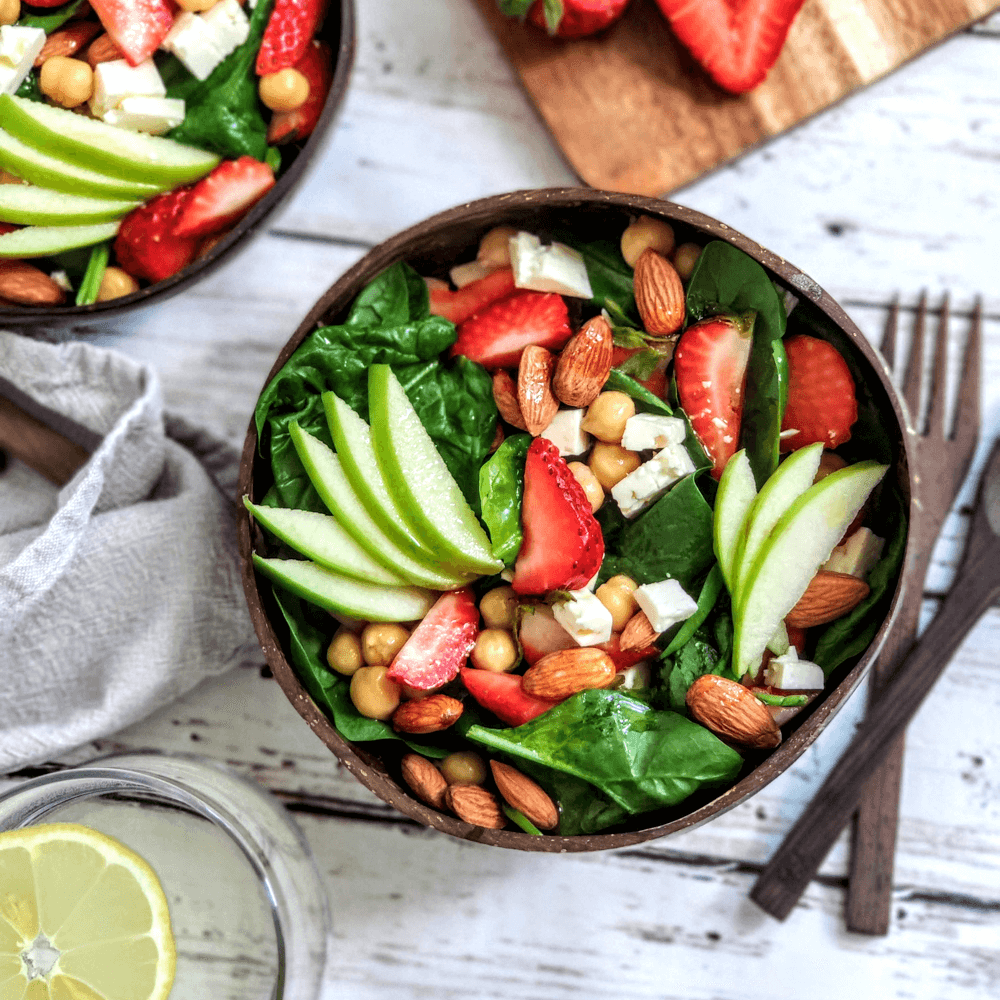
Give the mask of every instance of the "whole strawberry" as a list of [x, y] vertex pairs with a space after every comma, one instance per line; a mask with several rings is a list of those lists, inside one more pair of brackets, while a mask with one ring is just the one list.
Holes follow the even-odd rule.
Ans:
[[629, 0], [536, 0], [528, 12], [528, 21], [552, 35], [563, 38], [578, 38], [593, 34], [604, 29], [622, 16]]
[[858, 415], [854, 381], [845, 360], [836, 349], [826, 341], [805, 335], [797, 335], [784, 340], [789, 372], [788, 400], [782, 424], [782, 431], [798, 430], [797, 434], [782, 438], [781, 450], [793, 450], [821, 441], [826, 449], [834, 449], [850, 439], [852, 426]]
[[114, 250], [119, 266], [134, 277], [156, 282], [172, 276], [193, 261], [201, 242], [199, 237], [176, 237], [174, 230], [186, 207], [190, 194], [190, 188], [181, 188], [160, 195], [129, 213], [122, 222], [114, 244]]

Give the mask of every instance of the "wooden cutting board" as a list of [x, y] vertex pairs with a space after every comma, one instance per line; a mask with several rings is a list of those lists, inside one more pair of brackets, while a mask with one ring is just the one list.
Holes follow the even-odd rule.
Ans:
[[793, 24], [780, 57], [765, 82], [747, 94], [734, 96], [717, 87], [672, 33], [653, 0], [633, 0], [622, 19], [599, 36], [570, 41], [549, 38], [544, 32], [500, 14], [495, 0], [476, 0], [567, 160], [583, 181], [596, 188], [654, 196], [662, 195], [789, 128], [890, 71], [996, 8], [998, 0], [807, 0]]

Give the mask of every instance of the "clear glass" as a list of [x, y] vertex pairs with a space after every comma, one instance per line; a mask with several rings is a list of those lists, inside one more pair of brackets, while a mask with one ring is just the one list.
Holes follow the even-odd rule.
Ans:
[[304, 836], [283, 807], [264, 790], [208, 758], [150, 752], [110, 756], [82, 766], [32, 779], [0, 796], [0, 832], [43, 823], [66, 822], [81, 823], [116, 838], [144, 858], [157, 873], [167, 896], [177, 949], [177, 974], [169, 1000], [316, 1000], [325, 963], [329, 916], [323, 885]]

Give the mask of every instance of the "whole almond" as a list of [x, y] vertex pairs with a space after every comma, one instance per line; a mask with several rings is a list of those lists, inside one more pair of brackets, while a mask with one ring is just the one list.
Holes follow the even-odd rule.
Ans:
[[441, 731], [451, 726], [463, 713], [463, 704], [456, 699], [441, 693], [418, 700], [405, 701], [396, 709], [392, 716], [392, 724], [395, 731], [413, 734], [424, 734]]
[[515, 428], [525, 431], [526, 427], [518, 401], [518, 388], [509, 373], [503, 370], [498, 370], [493, 377], [493, 395], [495, 403], [502, 419]]
[[519, 811], [541, 830], [552, 830], [558, 825], [559, 816], [557, 808], [550, 796], [534, 781], [514, 768], [501, 762], [491, 760], [490, 765], [496, 785], [501, 795], [511, 807]]
[[505, 439], [505, 434], [501, 423], [498, 421], [496, 425], [494, 437], [491, 443], [490, 449], [490, 453], [494, 452], [498, 449]]
[[738, 744], [755, 749], [773, 748], [781, 743], [781, 732], [765, 705], [740, 683], [712, 674], [706, 674], [697, 678], [687, 691], [686, 702], [693, 717], [716, 735]]
[[18, 260], [0, 261], [0, 299], [23, 305], [55, 305], [65, 301], [65, 291], [51, 278], [37, 267]]
[[672, 264], [664, 257], [652, 249], [647, 249], [640, 256], [636, 263], [634, 271], [634, 292], [637, 307], [647, 333], [653, 336], [668, 336], [677, 332], [683, 323], [685, 312], [685, 295], [682, 282]]
[[48, 59], [57, 56], [69, 57], [74, 55], [95, 38], [102, 30], [100, 22], [87, 20], [75, 22], [49, 35], [34, 63], [35, 68], [42, 66]]
[[552, 391], [551, 381], [556, 361], [555, 356], [546, 349], [537, 345], [531, 345], [524, 349], [519, 364], [517, 388], [517, 400], [526, 430], [533, 435], [537, 435], [549, 425], [559, 408], [559, 403]]
[[559, 355], [552, 383], [553, 392], [560, 401], [572, 407], [586, 407], [597, 398], [611, 371], [614, 345], [611, 327], [601, 315], [588, 321], [582, 329], [569, 340]]
[[89, 46], [86, 52], [86, 59], [93, 70], [100, 63], [122, 59], [123, 55], [107, 33], [97, 37]]
[[829, 623], [852, 610], [868, 596], [870, 589], [867, 583], [849, 574], [820, 570], [813, 578], [804, 594], [784, 619], [787, 625], [803, 628]]
[[492, 829], [502, 829], [507, 823], [496, 796], [486, 789], [477, 785], [450, 785], [446, 790], [445, 799], [448, 806], [460, 819], [472, 825]]
[[660, 633], [654, 630], [645, 612], [639, 611], [627, 623], [621, 634], [619, 649], [623, 651], [651, 646]]
[[561, 701], [580, 691], [608, 686], [615, 677], [616, 667], [608, 653], [595, 647], [578, 647], [552, 652], [542, 657], [522, 676], [522, 688], [528, 694], [537, 698], [554, 701]]
[[428, 805], [438, 809], [445, 809], [445, 795], [448, 785], [443, 775], [433, 763], [418, 754], [411, 753], [404, 756], [401, 761], [402, 777], [416, 796]]

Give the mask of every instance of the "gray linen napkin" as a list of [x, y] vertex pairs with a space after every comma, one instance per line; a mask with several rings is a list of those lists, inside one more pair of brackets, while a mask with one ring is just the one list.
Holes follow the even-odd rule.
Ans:
[[209, 677], [254, 656], [256, 644], [243, 597], [235, 541], [235, 490], [239, 459], [236, 449], [164, 411], [155, 373], [116, 353], [76, 342], [52, 345], [0, 331], [0, 392], [49, 417], [51, 425], [94, 451], [88, 463], [60, 490], [15, 460], [0, 475], [0, 772], [41, 761], [137, 721]]

